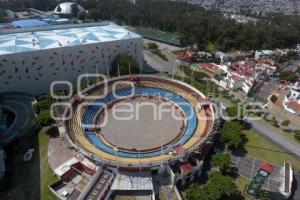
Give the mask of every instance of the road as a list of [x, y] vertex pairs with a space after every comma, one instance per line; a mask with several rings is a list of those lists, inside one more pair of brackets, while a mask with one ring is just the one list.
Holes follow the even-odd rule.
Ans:
[[15, 137], [22, 134], [32, 126], [32, 120], [34, 117], [34, 113], [32, 109], [32, 104], [31, 104], [34, 99], [30, 97], [24, 95], [18, 94], [8, 94], [10, 95], [6, 95], [1, 99], [0, 104], [8, 108], [13, 111], [16, 115], [16, 117], [15, 121], [12, 125], [12, 126], [6, 134], [2, 136], [1, 140], [1, 144], [6, 143], [10, 141]]
[[259, 134], [267, 138], [272, 142], [278, 145], [282, 148], [290, 153], [291, 153], [296, 156], [300, 159], [300, 145], [286, 137], [272, 129], [263, 124], [258, 121], [246, 119], [247, 122], [251, 124], [253, 129]]
[[[247, 122], [252, 125], [253, 130], [254, 130], [259, 134], [266, 138], [267, 138], [273, 143], [280, 146], [281, 148], [290, 153], [294, 155], [298, 158], [300, 159], [300, 145], [288, 138], [279, 133], [273, 129], [256, 120], [254, 120], [246, 119]], [[220, 99], [216, 99], [216, 101], [221, 103], [226, 106], [228, 106], [228, 104]]]

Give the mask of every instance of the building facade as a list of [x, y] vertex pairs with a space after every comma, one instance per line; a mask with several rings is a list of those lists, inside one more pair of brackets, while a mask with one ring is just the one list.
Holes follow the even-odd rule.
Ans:
[[35, 95], [49, 92], [50, 84], [54, 81], [61, 80], [76, 83], [77, 78], [80, 74], [91, 73], [100, 73], [107, 74], [111, 67], [111, 64], [118, 55], [128, 55], [135, 59], [139, 66], [142, 67], [142, 51], [143, 41], [142, 37], [138, 35], [109, 22], [97, 23], [73, 25], [60, 25], [56, 26], [40, 27], [7, 31], [0, 36], [0, 92], [23, 92]]

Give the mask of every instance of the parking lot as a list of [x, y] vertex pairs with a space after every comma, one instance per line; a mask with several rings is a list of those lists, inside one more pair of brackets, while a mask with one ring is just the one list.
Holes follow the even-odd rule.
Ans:
[[[250, 180], [255, 176], [258, 171], [260, 167], [260, 164], [262, 161], [248, 155], [243, 157], [236, 156], [232, 156], [232, 165], [237, 167], [239, 175], [244, 177], [249, 180]], [[280, 173], [281, 167], [273, 164], [273, 171], [268, 180], [265, 184], [264, 187], [266, 190], [277, 193], [279, 190], [280, 183], [281, 177]]]

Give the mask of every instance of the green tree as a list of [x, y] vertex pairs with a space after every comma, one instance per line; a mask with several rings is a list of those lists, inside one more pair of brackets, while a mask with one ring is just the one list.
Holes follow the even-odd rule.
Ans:
[[221, 131], [221, 140], [230, 148], [238, 148], [241, 143], [241, 127], [239, 122], [233, 121], [225, 121], [225, 122]]
[[76, 3], [72, 3], [74, 4], [71, 4], [71, 11], [74, 17], [77, 17], [79, 12], [79, 9], [77, 4]]
[[185, 198], [188, 200], [216, 200], [229, 199], [232, 195], [236, 193], [237, 189], [237, 188], [233, 180], [230, 176], [225, 176], [221, 174], [216, 172], [209, 175], [209, 177], [208, 181], [205, 185], [193, 184], [189, 186], [185, 193]]
[[227, 107], [225, 110], [225, 111], [228, 115], [230, 117], [234, 118], [238, 117], [239, 113], [238, 107], [237, 106], [233, 106], [231, 107]]
[[188, 187], [188, 188], [185, 193], [185, 198], [188, 200], [200, 200], [205, 195], [202, 187], [198, 184], [194, 184], [196, 183], [192, 184]]
[[83, 21], [86, 20], [87, 16], [88, 16], [86, 12], [80, 12], [78, 15], [78, 19]]
[[136, 61], [130, 56], [119, 56], [113, 61], [112, 66], [112, 68], [110, 72], [110, 75], [114, 76], [118, 76], [120, 72], [120, 75], [127, 75], [131, 73], [132, 74], [136, 74], [140, 73], [140, 69]]
[[230, 172], [231, 160], [230, 155], [228, 154], [218, 153], [214, 155], [213, 155], [211, 163], [213, 167], [219, 168], [220, 172], [223, 174], [229, 173]]
[[58, 5], [57, 10], [57, 12], [61, 12], [62, 10], [60, 5]]
[[300, 141], [300, 130], [295, 130], [294, 132], [294, 136], [296, 140]]
[[36, 125], [38, 127], [47, 126], [51, 124], [52, 120], [51, 115], [49, 110], [44, 110], [40, 112], [33, 121], [34, 125]]
[[49, 110], [51, 106], [52, 102], [52, 99], [44, 99], [37, 102], [37, 103], [33, 105], [33, 110], [34, 108], [35, 113], [39, 114], [41, 111], [45, 110]]
[[281, 125], [284, 126], [289, 126], [289, 125], [291, 121], [289, 120], [286, 120], [282, 121]]
[[210, 188], [214, 188], [213, 192], [214, 191], [218, 191], [219, 194], [218, 195], [217, 194], [215, 199], [223, 199], [227, 197], [229, 197], [236, 192], [237, 188], [234, 182], [233, 181], [232, 177], [215, 172], [209, 175], [209, 179], [207, 183], [206, 187]]

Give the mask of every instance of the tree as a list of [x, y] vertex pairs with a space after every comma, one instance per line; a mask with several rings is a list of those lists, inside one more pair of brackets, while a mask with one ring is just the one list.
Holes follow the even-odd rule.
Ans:
[[80, 12], [78, 15], [78, 19], [83, 21], [86, 20], [87, 16], [87, 13], [85, 12]]
[[79, 9], [77, 4], [76, 3], [72, 3], [74, 4], [71, 4], [71, 11], [73, 16], [76, 17], [78, 16]]
[[41, 111], [33, 121], [34, 124], [39, 127], [44, 126], [48, 126], [52, 121], [51, 115], [49, 110], [45, 110]]
[[198, 184], [194, 184], [196, 183], [192, 184], [188, 187], [188, 188], [185, 193], [185, 198], [188, 200], [200, 200], [205, 195], [202, 187]]
[[62, 10], [60, 5], [58, 5], [57, 10], [57, 12], [61, 12]]
[[219, 173], [215, 172], [216, 173], [212, 173], [209, 175], [209, 179], [206, 187], [211, 188], [215, 188], [219, 193], [220, 194], [215, 196], [219, 196], [221, 197], [215, 199], [224, 199], [224, 197], [230, 197], [237, 189], [237, 188], [231, 177], [226, 175], [223, 175]]
[[244, 115], [244, 112], [242, 107], [238, 105], [240, 104], [237, 104], [241, 101], [239, 100], [238, 99], [233, 102], [237, 105], [229, 107], [228, 106], [225, 110], [225, 111], [229, 117], [233, 118], [237, 120], [242, 119]]
[[295, 130], [294, 132], [294, 136], [296, 140], [300, 141], [300, 130]]
[[127, 75], [131, 73], [132, 74], [136, 74], [140, 73], [140, 69], [136, 61], [130, 56], [117, 56], [115, 60], [114, 60], [112, 64], [112, 68], [110, 72], [110, 75], [114, 76], [118, 76], [120, 72], [120, 75]]
[[281, 125], [284, 126], [289, 126], [289, 125], [291, 121], [289, 120], [286, 120], [282, 121]]
[[226, 121], [223, 126], [222, 130], [221, 131], [221, 140], [230, 148], [238, 148], [241, 143], [241, 127], [239, 122], [233, 121]]
[[153, 42], [149, 42], [151, 43], [147, 43], [149, 44], [147, 45], [150, 50], [157, 50], [159, 48], [157, 44]]
[[218, 153], [214, 155], [213, 154], [212, 160], [211, 162], [213, 167], [215, 167], [219, 168], [220, 172], [223, 174], [229, 173], [230, 172], [231, 160], [230, 155], [228, 154]]
[[52, 102], [52, 100], [48, 99], [44, 99], [37, 102], [37, 103], [33, 105], [33, 110], [36, 111], [34, 112], [38, 114], [42, 111], [45, 110], [49, 110], [51, 106]]
[[230, 176], [225, 176], [217, 172], [215, 173], [211, 173], [209, 176], [208, 182], [204, 185], [194, 184], [190, 185], [188, 189], [186, 191], [185, 196], [187, 200], [220, 200], [228, 198], [232, 195], [236, 193], [237, 189], [237, 188], [233, 180]]
[[275, 127], [280, 127], [278, 121], [276, 120], [275, 121], [274, 119], [273, 124]]

